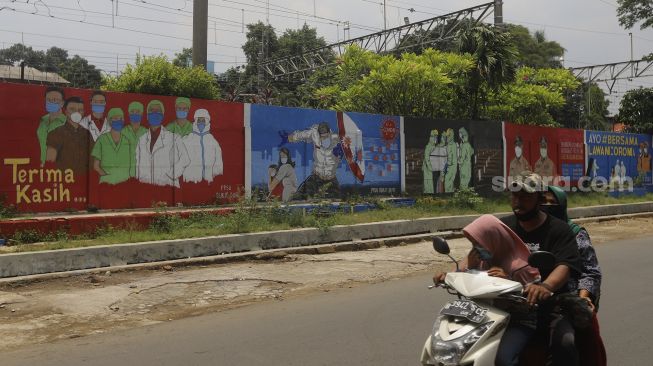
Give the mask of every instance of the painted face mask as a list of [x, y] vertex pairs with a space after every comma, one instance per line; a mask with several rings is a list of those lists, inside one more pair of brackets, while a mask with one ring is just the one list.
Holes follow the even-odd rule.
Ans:
[[132, 123], [141, 123], [142, 119], [142, 115], [140, 114], [136, 114], [134, 113], [129, 115], [130, 121]]
[[203, 133], [206, 128], [206, 122], [197, 122], [197, 126], [199, 131]]
[[104, 113], [105, 109], [105, 104], [91, 104], [91, 108], [93, 113], [95, 113], [99, 114]]
[[148, 114], [148, 121], [151, 127], [152, 126], [160, 126], [163, 120], [163, 114], [159, 112], [151, 112], [149, 113]]
[[325, 148], [329, 148], [331, 144], [331, 138], [326, 138], [321, 140], [321, 147]]
[[515, 148], [515, 153], [518, 159], [519, 158], [522, 156], [522, 148], [518, 146], [516, 147]]
[[545, 148], [541, 148], [540, 150], [540, 154], [543, 159], [547, 157], [547, 149]]
[[55, 113], [60, 111], [61, 110], [61, 106], [59, 103], [46, 101], [46, 111], [49, 113]]
[[288, 162], [288, 158], [286, 157], [282, 157], [280, 160], [282, 164], [286, 164]]
[[124, 125], [124, 121], [122, 120], [115, 120], [111, 122], [111, 128], [116, 131], [119, 132], [123, 129]]
[[186, 119], [188, 115], [188, 111], [177, 110], [176, 113], [177, 118], [180, 119]]
[[74, 123], [78, 124], [81, 120], [82, 119], [82, 115], [78, 112], [75, 112], [70, 115], [70, 120]]

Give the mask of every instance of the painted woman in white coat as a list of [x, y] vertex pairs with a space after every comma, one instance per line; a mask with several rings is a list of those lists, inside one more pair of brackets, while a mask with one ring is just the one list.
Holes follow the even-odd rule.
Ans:
[[199, 109], [194, 113], [193, 131], [182, 139], [188, 152], [190, 160], [190, 164], [185, 170], [183, 176], [184, 181], [188, 182], [197, 183], [204, 180], [210, 183], [213, 181], [214, 177], [223, 174], [223, 166], [221, 146], [210, 132], [211, 125], [209, 112], [205, 109]]
[[140, 137], [136, 150], [136, 178], [141, 182], [161, 186], [172, 186], [179, 187], [179, 180], [190, 161], [184, 144], [181, 137], [170, 132], [161, 126], [164, 115], [164, 106], [159, 100], [153, 100], [147, 106], [147, 116], [149, 127], [149, 131]]

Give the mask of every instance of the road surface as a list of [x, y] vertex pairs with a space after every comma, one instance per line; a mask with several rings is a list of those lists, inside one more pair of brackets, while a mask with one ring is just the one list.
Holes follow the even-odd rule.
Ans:
[[[430, 273], [373, 285], [367, 285], [291, 300], [266, 302], [233, 310], [124, 331], [67, 340], [51, 344], [33, 346], [1, 355], [2, 366], [27, 365], [75, 366], [80, 365], [158, 365], [252, 365], [417, 365], [425, 337], [430, 330], [436, 313], [449, 296], [442, 291], [425, 289], [430, 281]], [[648, 281], [652, 278], [650, 264], [653, 257], [653, 237], [622, 241], [596, 246], [604, 273], [600, 319], [610, 365], [650, 365], [650, 330], [653, 325], [650, 307], [653, 302], [653, 290]]]

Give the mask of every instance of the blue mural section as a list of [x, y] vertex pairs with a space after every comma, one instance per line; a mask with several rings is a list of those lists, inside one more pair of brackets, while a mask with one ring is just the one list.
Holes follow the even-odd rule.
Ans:
[[251, 181], [252, 191], [259, 200], [279, 199], [285, 202], [315, 197], [332, 198], [342, 198], [352, 195], [365, 195], [378, 194], [387, 195], [400, 194], [401, 189], [400, 118], [396, 116], [388, 116], [256, 105], [252, 105], [250, 121], [251, 131]]
[[631, 134], [595, 131], [585, 131], [585, 141], [587, 152], [587, 167], [586, 172], [589, 178], [593, 180], [601, 179], [612, 186], [623, 185], [628, 186], [631, 179], [635, 188], [652, 184], [651, 165], [651, 149], [652, 139], [651, 135], [639, 134]]

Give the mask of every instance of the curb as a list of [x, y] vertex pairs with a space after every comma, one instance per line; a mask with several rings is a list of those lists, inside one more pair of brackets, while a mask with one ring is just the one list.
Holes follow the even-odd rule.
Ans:
[[[163, 262], [196, 258], [226, 257], [226, 255], [256, 255], [270, 249], [279, 249], [287, 252], [307, 247], [325, 245], [352, 245], [351, 243], [374, 241], [390, 238], [403, 238], [423, 234], [432, 236], [438, 233], [460, 230], [480, 215], [466, 215], [369, 223], [345, 226], [335, 226], [324, 232], [312, 227], [293, 230], [244, 234], [236, 234], [212, 237], [110, 245], [50, 251], [15, 253], [0, 255], [0, 278], [14, 277], [92, 269], [106, 270], [111, 268], [149, 263], [157, 265]], [[609, 220], [609, 216], [620, 218], [635, 214], [653, 214], [653, 202], [635, 204], [586, 207], [569, 210], [570, 218], [588, 218]], [[498, 218], [509, 213], [497, 213]]]
[[49, 280], [109, 272], [113, 273], [142, 271], [143, 270], [170, 270], [194, 266], [224, 264], [247, 261], [264, 261], [283, 260], [289, 255], [318, 255], [339, 252], [349, 252], [376, 249], [383, 247], [392, 247], [409, 245], [432, 239], [437, 236], [447, 239], [463, 238], [462, 232], [457, 231], [442, 232], [380, 239], [354, 241], [330, 244], [322, 244], [303, 247], [262, 250], [244, 253], [236, 253], [212, 256], [182, 259], [160, 262], [146, 263], [60, 272], [29, 275], [5, 278], [0, 278], [0, 285], [15, 285], [20, 286]]

